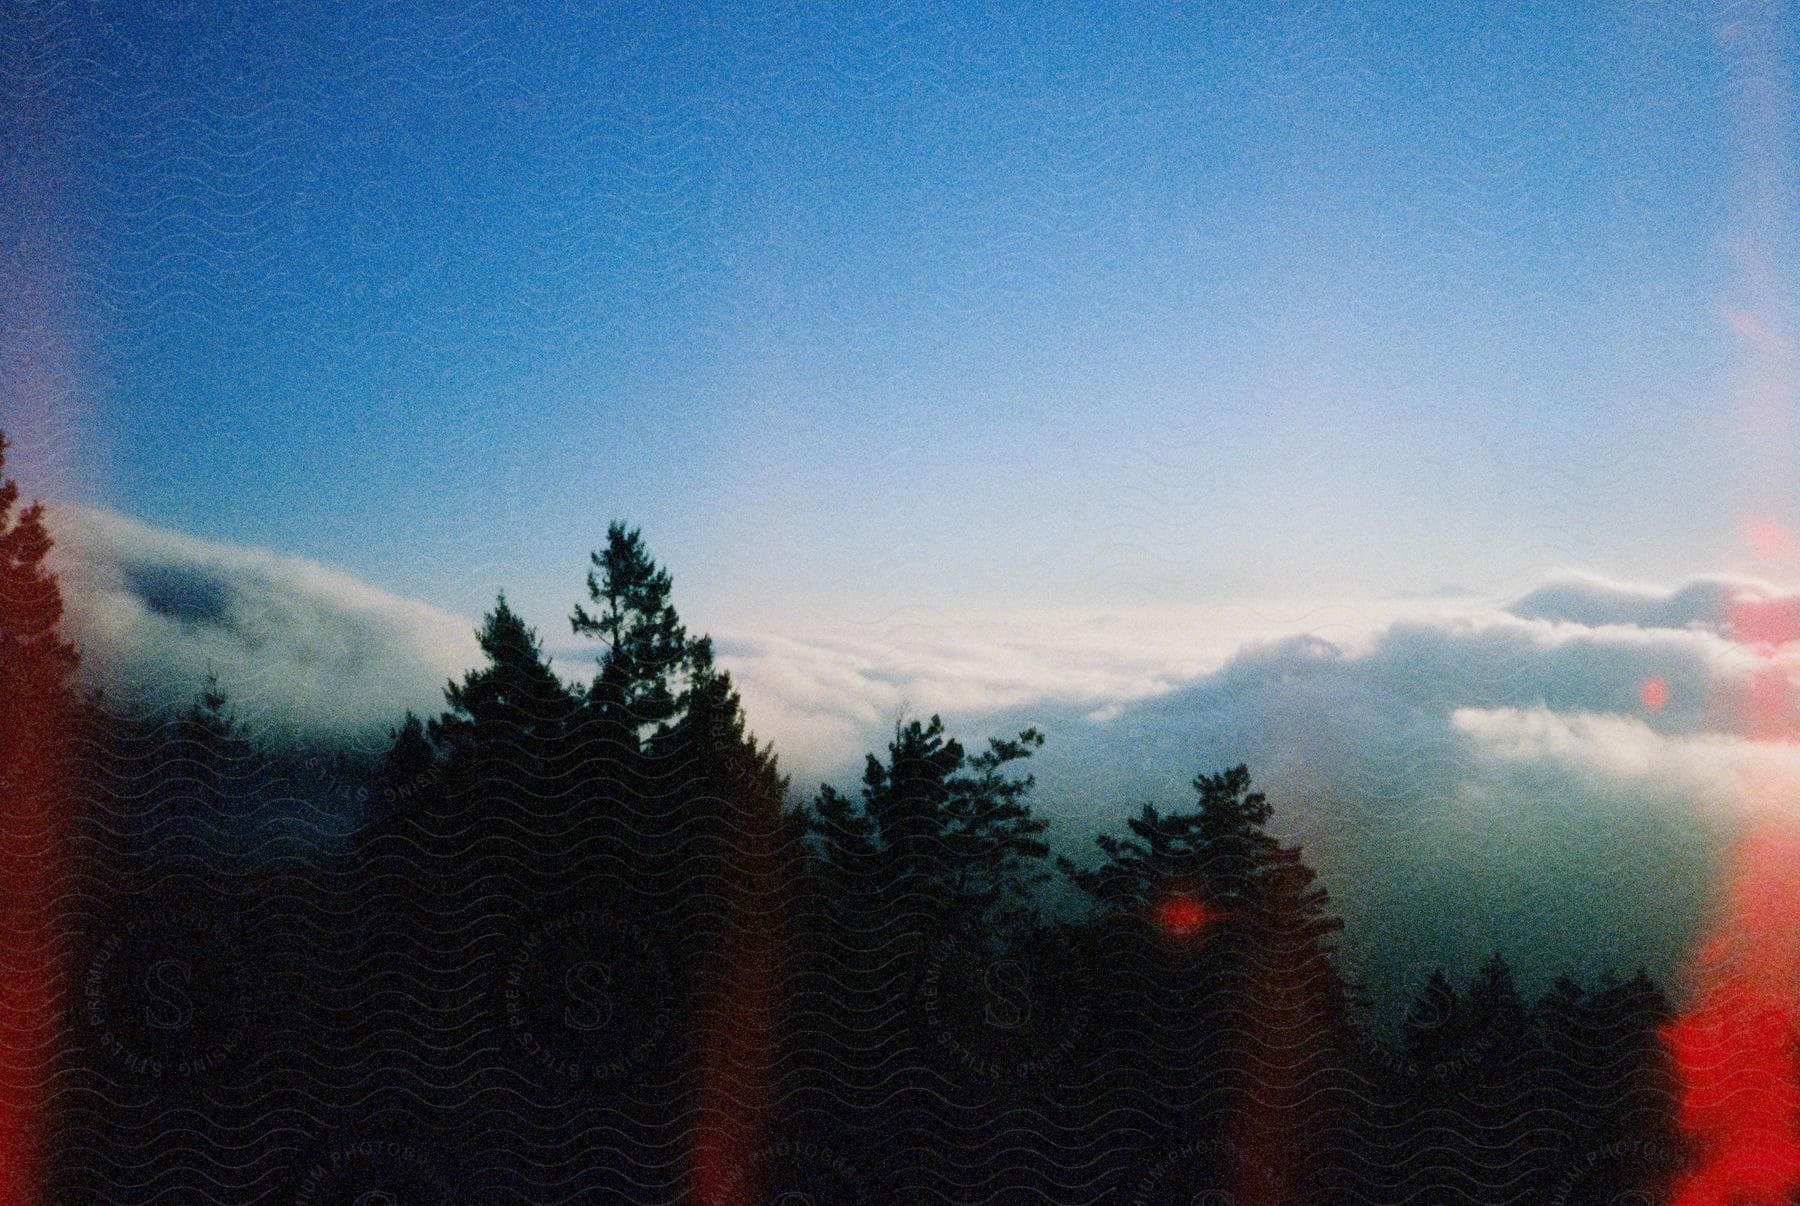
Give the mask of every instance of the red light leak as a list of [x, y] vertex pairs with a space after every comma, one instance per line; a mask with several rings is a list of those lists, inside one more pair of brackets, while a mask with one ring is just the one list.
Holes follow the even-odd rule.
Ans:
[[1728, 608], [1728, 626], [1733, 637], [1763, 656], [1771, 656], [1781, 646], [1800, 638], [1800, 611], [1789, 601], [1748, 598], [1735, 602]]
[[1795, 991], [1800, 910], [1800, 836], [1787, 829], [1767, 829], [1752, 835], [1740, 851], [1719, 933], [1701, 952], [1697, 968], [1703, 986], [1691, 1008], [1662, 1034], [1682, 1086], [1678, 1123], [1698, 1143], [1699, 1161], [1674, 1187], [1671, 1206], [1779, 1206], [1800, 1186], [1800, 1139], [1795, 1138], [1800, 1109], [1793, 1033], [1800, 1007]]
[[[1693, 1164], [1673, 1186], [1670, 1206], [1784, 1206], [1800, 1186], [1800, 1068], [1796, 1061], [1795, 1028], [1800, 1019], [1800, 828], [1785, 815], [1796, 786], [1767, 778], [1751, 787], [1746, 801], [1756, 819], [1734, 855], [1719, 921], [1695, 962], [1696, 993], [1688, 1010], [1662, 1032], [1680, 1084], [1678, 1122], [1697, 1148]], [[1745, 730], [1756, 739], [1788, 742], [1795, 738], [1786, 673], [1772, 659], [1796, 634], [1793, 608], [1750, 600], [1731, 608], [1731, 630], [1766, 660], [1743, 700]]]
[[1661, 710], [1668, 703], [1669, 693], [1666, 683], [1659, 678], [1649, 678], [1642, 683], [1640, 689], [1640, 698], [1645, 710], [1653, 713]]
[[1212, 923], [1214, 915], [1202, 902], [1190, 895], [1178, 894], [1167, 898], [1158, 905], [1156, 912], [1156, 923], [1163, 933], [1171, 937], [1182, 938], [1193, 936]]
[[1756, 517], [1745, 521], [1743, 528], [1745, 538], [1754, 551], [1767, 560], [1793, 562], [1800, 554], [1791, 536], [1778, 523], [1766, 518]]
[[774, 1016], [780, 1005], [776, 978], [780, 954], [779, 881], [770, 850], [775, 839], [774, 818], [738, 813], [732, 816], [740, 841], [730, 860], [723, 889], [729, 904], [726, 933], [712, 956], [707, 978], [713, 987], [703, 997], [696, 1022], [698, 1109], [690, 1160], [694, 1202], [703, 1206], [749, 1206], [767, 1200], [766, 1171], [754, 1158], [764, 1142], [770, 1111], [769, 1089], [776, 1028]]
[[8, 1203], [37, 1200], [44, 1153], [43, 1091], [50, 1080], [62, 1010], [58, 971], [62, 958], [55, 919], [61, 891], [61, 773], [57, 753], [64, 745], [57, 728], [65, 721], [52, 707], [22, 734], [10, 755], [12, 773], [0, 798], [0, 832], [7, 846], [0, 858], [0, 909], [7, 921], [0, 939], [0, 966], [5, 968], [6, 983], [0, 995], [0, 1163], [0, 1193]]

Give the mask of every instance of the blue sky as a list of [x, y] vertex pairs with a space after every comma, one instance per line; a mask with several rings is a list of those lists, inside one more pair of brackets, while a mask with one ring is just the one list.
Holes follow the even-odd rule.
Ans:
[[[18, 319], [53, 309], [62, 386], [13, 400], [23, 474], [41, 463], [46, 491], [196, 536], [314, 558], [394, 591], [473, 616], [504, 586], [548, 632], [559, 626], [609, 518], [630, 517], [675, 572], [683, 610], [703, 624], [890, 617], [896, 609], [1307, 601], [1461, 585], [1504, 596], [1564, 567], [1666, 582], [1728, 562], [1744, 507], [1743, 346], [1722, 315], [1736, 305], [1785, 315], [1789, 231], [1758, 208], [1757, 179], [1785, 180], [1785, 115], [1746, 124], [1743, 81], [1791, 58], [1791, 20], [1770, 9], [1624, 5], [1338, 6], [923, 5], [706, 8], [385, 5], [329, 14], [163, 0], [132, 16], [53, 11], [12, 37], [5, 221], [15, 363], [47, 355]], [[1745, 238], [1776, 284], [1746, 285]]]

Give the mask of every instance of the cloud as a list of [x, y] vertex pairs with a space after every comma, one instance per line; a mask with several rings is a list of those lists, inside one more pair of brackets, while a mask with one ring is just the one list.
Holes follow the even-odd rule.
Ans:
[[753, 722], [785, 749], [800, 731], [820, 762], [836, 747], [877, 748], [900, 705], [945, 712], [967, 738], [1037, 723], [1050, 735], [1039, 761], [1040, 807], [1080, 844], [1145, 800], [1185, 804], [1192, 775], [1245, 761], [1277, 807], [1276, 827], [1305, 845], [1351, 924], [1345, 941], [1358, 971], [1379, 991], [1415, 983], [1435, 965], [1465, 966], [1475, 950], [1503, 948], [1541, 973], [1643, 964], [1672, 977], [1709, 903], [1716, 857], [1751, 810], [1794, 810], [1800, 757], [1791, 745], [1752, 739], [1744, 720], [1759, 675], [1795, 676], [1795, 660], [1748, 649], [1732, 626], [1745, 609], [1788, 611], [1800, 600], [1762, 583], [1713, 575], [1662, 589], [1569, 574], [1509, 602], [1448, 595], [1245, 617], [1227, 633], [1214, 613], [1065, 616], [983, 628], [942, 617], [927, 629], [733, 640], [728, 661], [742, 682]]
[[1721, 575], [1697, 576], [1672, 591], [1650, 586], [1617, 583], [1594, 575], [1565, 574], [1524, 595], [1506, 608], [1507, 612], [1518, 617], [1568, 622], [1586, 626], [1631, 625], [1646, 628], [1675, 628], [1698, 627], [1718, 632], [1726, 631], [1732, 601], [1747, 596], [1761, 598], [1781, 597], [1778, 591], [1754, 580]]
[[162, 708], [187, 706], [209, 671], [217, 674], [240, 716], [271, 740], [372, 743], [409, 708], [426, 712], [441, 707], [443, 684], [480, 660], [470, 621], [414, 600], [401, 598], [311, 561], [196, 539], [98, 509], [69, 506], [49, 516], [65, 598], [67, 629], [82, 647], [84, 680], [134, 705]]
[[[1643, 964], [1671, 976], [1708, 907], [1717, 856], [1746, 816], [1758, 809], [1795, 813], [1800, 754], [1792, 744], [1755, 739], [1744, 721], [1763, 677], [1797, 678], [1793, 647], [1755, 649], [1736, 638], [1734, 618], [1800, 610], [1800, 598], [1753, 581], [1712, 575], [1661, 588], [1569, 574], [1508, 602], [1449, 594], [1356, 605], [907, 613], [887, 623], [717, 631], [717, 650], [741, 687], [753, 729], [774, 743], [803, 794], [823, 779], [853, 784], [863, 750], [880, 749], [899, 714], [940, 712], [970, 741], [1036, 723], [1050, 735], [1037, 764], [1040, 807], [1075, 851], [1145, 800], [1184, 805], [1192, 775], [1245, 761], [1277, 807], [1276, 828], [1304, 844], [1348, 920], [1351, 964], [1377, 991], [1413, 983], [1438, 963], [1466, 967], [1472, 950], [1501, 947], [1542, 972]], [[98, 510], [66, 510], [54, 518], [72, 631], [84, 648], [84, 674], [116, 694], [156, 704], [185, 704], [210, 666], [228, 686], [242, 714], [269, 736], [370, 740], [408, 708], [436, 711], [444, 681], [478, 661], [469, 619], [393, 595], [312, 562], [192, 539]]]

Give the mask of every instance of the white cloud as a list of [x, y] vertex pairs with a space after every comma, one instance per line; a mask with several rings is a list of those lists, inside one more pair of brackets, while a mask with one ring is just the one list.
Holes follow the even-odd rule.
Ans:
[[398, 597], [311, 561], [195, 539], [101, 510], [71, 507], [49, 515], [65, 600], [67, 629], [81, 646], [85, 681], [135, 704], [180, 707], [191, 701], [209, 669], [218, 675], [240, 716], [274, 739], [304, 737], [366, 741], [382, 734], [407, 709], [440, 708], [445, 680], [479, 661], [470, 621], [417, 601]]
[[1680, 734], [1660, 733], [1640, 718], [1592, 713], [1559, 714], [1544, 708], [1457, 709], [1452, 722], [1479, 755], [1496, 763], [1558, 768], [1615, 790], [1646, 793], [1733, 820], [1768, 808], [1792, 810], [1800, 800], [1800, 744], [1755, 740], [1735, 733], [1711, 732]]

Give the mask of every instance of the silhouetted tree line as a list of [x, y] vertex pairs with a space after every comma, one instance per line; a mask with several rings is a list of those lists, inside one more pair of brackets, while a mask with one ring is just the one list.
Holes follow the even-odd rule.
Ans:
[[[447, 687], [441, 715], [399, 722], [378, 765], [297, 763], [246, 733], [215, 681], [178, 717], [145, 717], [74, 696], [42, 523], [0, 488], [0, 676], [9, 929], [7, 1110], [41, 1119], [39, 1172], [6, 1200], [71, 1202], [517, 1202], [1602, 1203], [1657, 1199], [1683, 1157], [1658, 1030], [1671, 1011], [1648, 978], [1561, 981], [1538, 1002], [1525, 1001], [1502, 957], [1420, 984], [1397, 1035], [1373, 1032], [1336, 957], [1341, 921], [1302, 852], [1270, 833], [1271, 806], [1241, 766], [1196, 777], [1191, 801], [1127, 814], [1083, 859], [1053, 858], [1026, 765], [1044, 738], [1033, 730], [967, 747], [936, 718], [902, 721], [850, 793], [828, 786], [797, 803], [772, 751], [750, 735], [732, 679], [671, 606], [671, 583], [634, 530], [613, 524], [570, 625], [597, 643], [594, 680], [568, 684], [502, 596], [478, 632], [485, 663]], [[323, 853], [291, 832], [321, 787], [350, 782], [366, 803], [352, 840]], [[1086, 903], [1080, 915], [1052, 915], [1045, 903], [1060, 882]]]

